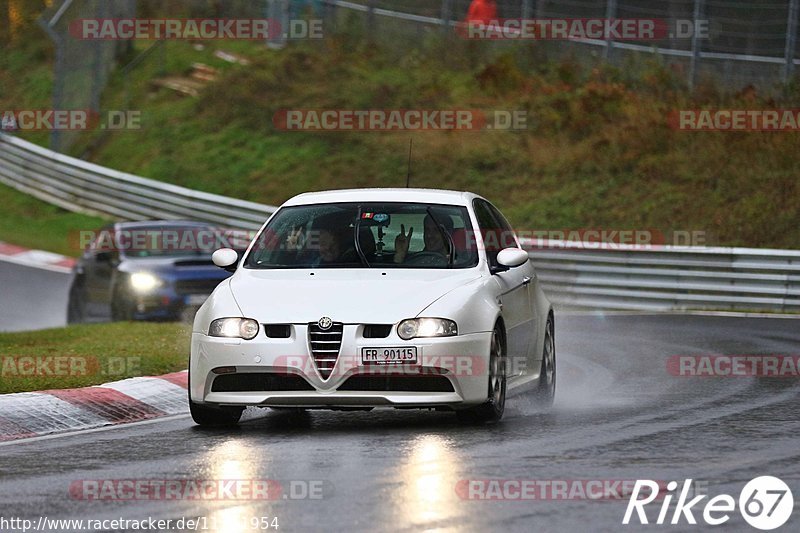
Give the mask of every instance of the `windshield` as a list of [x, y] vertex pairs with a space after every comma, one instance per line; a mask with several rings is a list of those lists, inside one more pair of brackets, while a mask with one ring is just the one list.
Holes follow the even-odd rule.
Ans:
[[279, 210], [259, 236], [245, 261], [245, 268], [266, 269], [350, 268], [468, 268], [477, 265], [478, 255], [468, 236], [473, 235], [467, 209], [461, 206], [409, 203], [338, 203], [287, 207]]

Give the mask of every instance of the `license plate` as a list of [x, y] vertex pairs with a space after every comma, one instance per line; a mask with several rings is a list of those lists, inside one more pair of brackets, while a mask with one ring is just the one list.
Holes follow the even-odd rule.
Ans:
[[417, 363], [417, 347], [381, 347], [379, 348], [361, 348], [361, 354], [362, 364], [413, 364]]
[[195, 295], [190, 295], [186, 297], [186, 305], [193, 306], [200, 306], [204, 304], [207, 299], [209, 295], [197, 294], [193, 294]]

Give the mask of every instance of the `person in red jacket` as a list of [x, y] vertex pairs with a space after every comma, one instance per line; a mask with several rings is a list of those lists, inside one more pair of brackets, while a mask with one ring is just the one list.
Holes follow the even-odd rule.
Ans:
[[496, 2], [493, 0], [473, 0], [469, 8], [466, 20], [466, 24], [481, 24], [488, 25], [492, 22], [497, 20], [497, 11]]

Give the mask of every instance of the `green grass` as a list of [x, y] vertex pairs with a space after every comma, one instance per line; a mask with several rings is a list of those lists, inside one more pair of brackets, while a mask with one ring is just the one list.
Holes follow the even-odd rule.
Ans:
[[[0, 42], [1, 51], [0, 56], [0, 111], [27, 109], [47, 109], [52, 107], [53, 65], [53, 49], [43, 31], [36, 24], [30, 24], [24, 28], [25, 37], [11, 43]], [[49, 136], [47, 132], [38, 131], [25, 134], [25, 139], [45, 145], [48, 141]]]
[[[181, 324], [136, 322], [70, 326], [65, 328], [26, 332], [0, 334], [0, 394], [19, 392], [90, 386], [132, 377], [160, 375], [185, 369], [189, 358], [190, 326]], [[28, 376], [31, 358], [38, 358], [40, 368]]]
[[32, 197], [0, 183], [0, 241], [35, 249], [47, 250], [69, 256], [80, 256], [79, 231], [84, 230], [97, 230], [106, 222], [101, 218], [70, 212]]
[[[622, 68], [593, 64], [585, 54], [554, 59], [546, 53], [548, 45], [510, 46], [440, 39], [438, 30], [424, 31], [402, 55], [386, 36], [368, 45], [354, 20], [346, 19], [337, 26], [349, 34], [331, 37], [321, 44], [296, 43], [279, 52], [250, 42], [211, 42], [201, 51], [184, 42], [167, 42], [165, 70], [170, 75], [188, 74], [194, 61], [221, 68], [223, 76], [194, 99], [151, 86], [160, 69], [157, 53], [149, 58], [124, 81], [117, 71], [104, 97], [104, 109], [121, 108], [129, 93], [132, 108], [142, 111], [142, 130], [86, 133], [70, 152], [110, 167], [193, 188], [275, 205], [296, 194], [310, 190], [370, 186], [402, 186], [405, 181], [408, 140], [414, 138], [413, 186], [470, 190], [488, 197], [508, 215], [513, 225], [524, 230], [599, 228], [705, 232], [708, 245], [800, 248], [800, 191], [796, 133], [688, 133], [668, 128], [667, 114], [683, 108], [798, 108], [797, 85], [779, 103], [753, 92], [727, 93], [706, 82], [691, 95], [684, 86], [683, 77], [649, 56], [632, 60]], [[281, 132], [271, 125], [275, 111], [290, 108], [394, 109], [398, 108], [526, 110], [529, 129], [517, 132], [325, 133]], [[216, 49], [240, 53], [252, 59], [251, 66], [231, 65], [212, 56]], [[380, 33], [393, 38], [400, 32], [384, 22]]]

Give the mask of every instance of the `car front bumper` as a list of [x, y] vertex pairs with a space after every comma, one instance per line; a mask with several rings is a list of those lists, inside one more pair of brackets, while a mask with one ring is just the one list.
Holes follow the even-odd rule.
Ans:
[[[491, 332], [476, 333], [444, 338], [401, 340], [394, 332], [389, 337], [378, 339], [361, 337], [361, 325], [345, 325], [339, 356], [330, 376], [324, 380], [313, 359], [307, 338], [307, 325], [293, 325], [290, 337], [285, 339], [267, 338], [262, 329], [256, 339], [250, 341], [212, 337], [196, 332], [192, 334], [190, 372], [190, 394], [193, 401], [211, 405], [316, 407], [320, 408], [393, 406], [398, 407], [430, 407], [461, 408], [482, 403], [488, 398], [488, 358]], [[212, 390], [215, 378], [234, 374], [240, 377], [249, 374], [265, 374], [302, 379], [305, 390], [279, 390], [280, 386], [265, 390]], [[404, 347], [417, 346], [417, 364], [387, 365], [361, 364], [361, 348]], [[364, 378], [370, 383], [401, 383], [400, 391], [393, 385], [387, 390], [358, 390], [365, 383]], [[449, 390], [427, 386], [431, 377], [441, 384], [443, 379], [449, 381]], [[355, 376], [361, 380], [348, 381]], [[415, 390], [417, 383], [424, 384]]]

